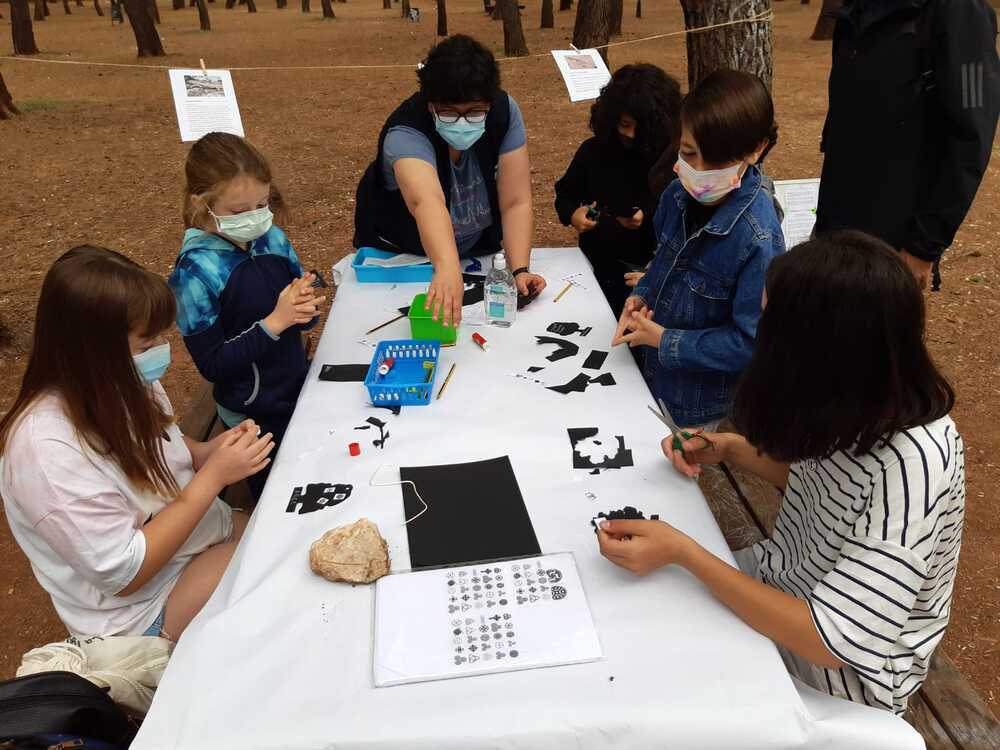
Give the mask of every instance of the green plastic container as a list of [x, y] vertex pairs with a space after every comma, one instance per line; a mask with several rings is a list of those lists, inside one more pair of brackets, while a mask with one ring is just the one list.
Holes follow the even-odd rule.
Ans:
[[420, 293], [414, 297], [409, 310], [408, 316], [411, 327], [411, 335], [413, 339], [439, 341], [442, 346], [450, 346], [455, 344], [457, 340], [457, 328], [453, 326], [447, 327], [442, 326], [440, 313], [438, 321], [432, 319], [433, 310], [425, 310], [426, 293]]

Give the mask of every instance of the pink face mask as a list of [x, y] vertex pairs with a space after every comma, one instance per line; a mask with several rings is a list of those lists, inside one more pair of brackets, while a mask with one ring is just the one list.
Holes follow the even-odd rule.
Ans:
[[691, 196], [700, 203], [707, 204], [716, 202], [732, 191], [740, 187], [741, 183], [740, 171], [743, 166], [742, 162], [726, 168], [717, 170], [701, 171], [694, 169], [679, 156], [673, 171], [679, 176], [682, 185]]

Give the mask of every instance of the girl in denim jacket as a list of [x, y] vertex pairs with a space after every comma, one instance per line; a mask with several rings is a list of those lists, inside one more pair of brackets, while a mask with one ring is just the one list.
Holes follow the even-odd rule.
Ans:
[[770, 192], [761, 185], [763, 177], [757, 165], [777, 140], [771, 96], [758, 77], [742, 72], [721, 69], [708, 76], [686, 97], [681, 112], [682, 131], [678, 160], [674, 170], [678, 177], [665, 189], [653, 220], [658, 244], [653, 262], [626, 302], [612, 345], [647, 346], [643, 372], [650, 389], [679, 425], [713, 425], [726, 415], [737, 380], [750, 359], [761, 309], [765, 274], [770, 261], [784, 250], [784, 240]]

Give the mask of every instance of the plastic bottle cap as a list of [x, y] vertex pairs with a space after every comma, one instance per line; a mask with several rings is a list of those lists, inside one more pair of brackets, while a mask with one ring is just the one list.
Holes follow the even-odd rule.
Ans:
[[349, 452], [351, 456], [359, 456], [361, 452], [360, 446], [358, 442], [354, 442], [349, 444], [348, 449], [349, 447]]
[[503, 251], [495, 254], [493, 264], [494, 269], [504, 270], [506, 267], [506, 259]]

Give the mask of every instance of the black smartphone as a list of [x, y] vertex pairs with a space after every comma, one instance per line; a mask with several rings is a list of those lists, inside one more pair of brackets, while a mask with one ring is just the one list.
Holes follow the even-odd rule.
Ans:
[[517, 305], [517, 309], [519, 310], [524, 308], [538, 297], [539, 293], [540, 292], [534, 291], [526, 295], [518, 294]]

